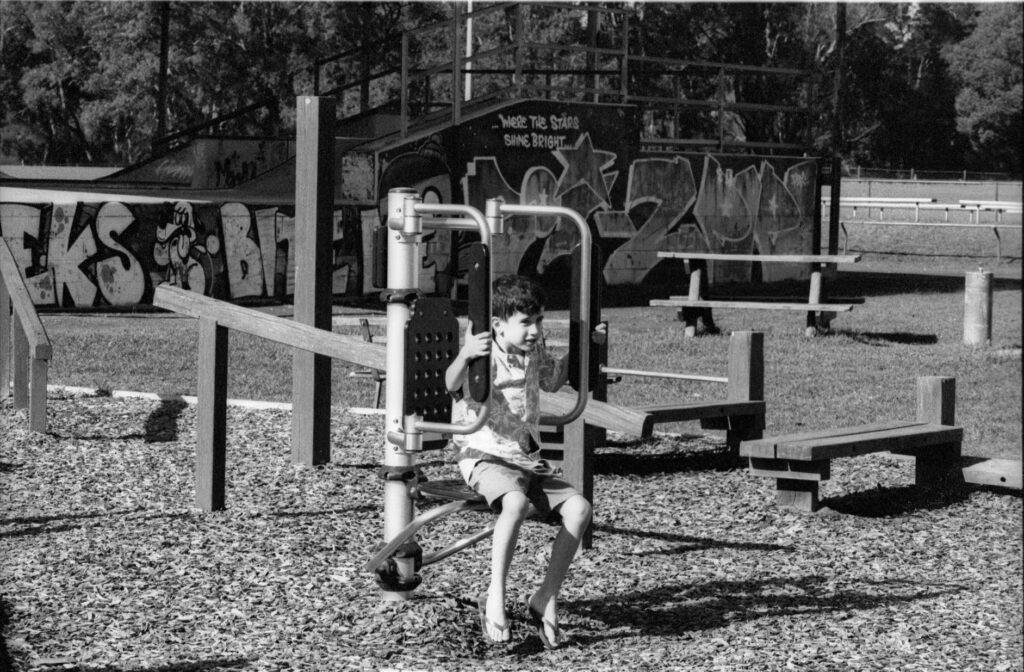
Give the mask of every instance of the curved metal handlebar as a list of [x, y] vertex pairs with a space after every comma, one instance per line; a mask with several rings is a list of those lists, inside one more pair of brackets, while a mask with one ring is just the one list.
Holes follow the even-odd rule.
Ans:
[[[453, 215], [457, 218], [447, 218], [439, 220], [425, 220], [422, 225], [432, 228], [443, 228], [455, 230], [476, 230], [481, 235], [481, 241], [490, 248], [491, 238], [491, 232], [484, 216], [479, 210], [470, 206], [457, 204], [429, 203], [418, 202], [414, 204], [412, 211], [419, 215]], [[460, 215], [473, 219], [473, 225], [456, 217]]]
[[578, 347], [580, 373], [576, 404], [570, 412], [561, 416], [541, 416], [539, 423], [543, 425], [565, 425], [577, 419], [584, 411], [589, 390], [588, 386], [589, 358], [591, 331], [591, 325], [587, 324], [590, 314], [590, 293], [591, 260], [590, 253], [592, 243], [590, 230], [584, 218], [572, 209], [559, 206], [501, 204], [499, 209], [502, 214], [534, 216], [565, 216], [575, 223], [580, 234], [580, 294], [579, 309], [581, 324]]

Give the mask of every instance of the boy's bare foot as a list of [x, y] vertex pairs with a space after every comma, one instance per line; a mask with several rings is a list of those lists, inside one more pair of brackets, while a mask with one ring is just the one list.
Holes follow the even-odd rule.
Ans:
[[480, 603], [483, 603], [482, 616], [482, 626], [487, 637], [491, 642], [502, 643], [510, 641], [510, 630], [504, 608], [504, 600], [502, 596], [493, 595], [491, 590], [485, 595], [481, 596]]
[[527, 615], [528, 619], [537, 629], [538, 634], [545, 648], [550, 649], [558, 648], [562, 643], [562, 637], [558, 622], [556, 598], [552, 597], [543, 602], [538, 599], [538, 594], [534, 595], [526, 599]]

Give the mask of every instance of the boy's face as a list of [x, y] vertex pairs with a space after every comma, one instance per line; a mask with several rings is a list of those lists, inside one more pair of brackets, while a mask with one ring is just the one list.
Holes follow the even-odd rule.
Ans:
[[505, 319], [492, 317], [492, 327], [496, 338], [499, 344], [503, 349], [516, 348], [525, 352], [531, 352], [535, 347], [542, 334], [543, 312], [527, 314], [517, 311]]

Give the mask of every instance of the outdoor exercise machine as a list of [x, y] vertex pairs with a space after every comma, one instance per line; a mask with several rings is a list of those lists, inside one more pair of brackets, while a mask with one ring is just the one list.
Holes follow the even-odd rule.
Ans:
[[[387, 347], [385, 376], [389, 382], [401, 380], [401, 385], [388, 384], [385, 397], [385, 455], [381, 475], [384, 481], [384, 544], [363, 567], [374, 572], [387, 600], [405, 600], [422, 580], [418, 570], [470, 546], [492, 534], [492, 526], [434, 553], [425, 554], [414, 537], [426, 524], [464, 510], [485, 509], [487, 503], [459, 481], [445, 480], [433, 483], [424, 480], [416, 464], [416, 455], [425, 449], [443, 446], [446, 442], [430, 440], [430, 435], [470, 434], [481, 428], [487, 420], [490, 366], [489, 358], [480, 358], [469, 365], [469, 395], [483, 405], [474, 422], [463, 425], [450, 423], [450, 398], [444, 374], [459, 349], [459, 325], [449, 299], [422, 296], [418, 286], [421, 241], [427, 229], [478, 232], [481, 240], [470, 247], [468, 256], [469, 314], [472, 334], [490, 329], [491, 278], [490, 263], [491, 236], [504, 233], [505, 216], [538, 216], [561, 217], [577, 226], [581, 250], [590, 250], [592, 243], [588, 224], [577, 212], [564, 207], [506, 204], [500, 199], [488, 199], [484, 215], [469, 205], [424, 203], [414, 189], [396, 188], [388, 193], [386, 222], [375, 234], [375, 278], [387, 278], [382, 297], [386, 303]], [[542, 417], [539, 424], [557, 427], [575, 421], [587, 404], [590, 339], [590, 254], [575, 254], [579, 293], [573, 299], [576, 342], [569, 342], [575, 371], [572, 381], [576, 389], [575, 400], [563, 415]], [[414, 502], [428, 496], [452, 501], [413, 518]]]

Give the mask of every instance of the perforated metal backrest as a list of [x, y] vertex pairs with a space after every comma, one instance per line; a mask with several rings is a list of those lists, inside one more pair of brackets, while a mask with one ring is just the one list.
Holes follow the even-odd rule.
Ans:
[[406, 325], [405, 344], [404, 415], [415, 414], [430, 422], [449, 422], [451, 418], [451, 398], [448, 392], [445, 379], [446, 370], [457, 354], [459, 347], [459, 326], [450, 301], [444, 298], [420, 297], [413, 302], [410, 308], [411, 317]]

